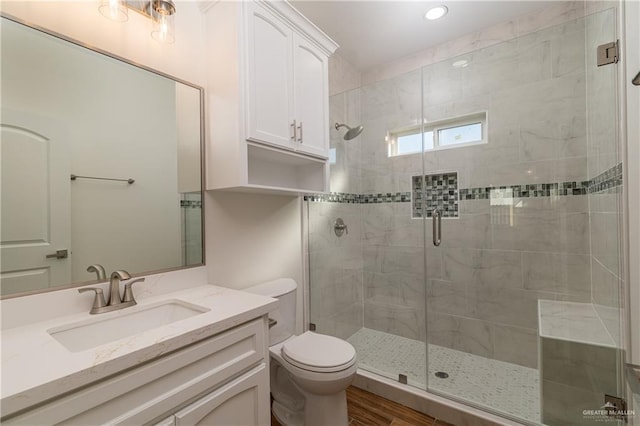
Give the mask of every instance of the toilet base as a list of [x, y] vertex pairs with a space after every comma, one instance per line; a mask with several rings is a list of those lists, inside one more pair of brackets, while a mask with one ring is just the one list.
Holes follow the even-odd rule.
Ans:
[[271, 407], [272, 413], [278, 422], [283, 426], [304, 426], [304, 415], [302, 411], [293, 411], [278, 402], [274, 400]]
[[347, 404], [345, 391], [341, 391], [331, 395], [305, 395], [304, 426], [348, 426], [348, 421]]

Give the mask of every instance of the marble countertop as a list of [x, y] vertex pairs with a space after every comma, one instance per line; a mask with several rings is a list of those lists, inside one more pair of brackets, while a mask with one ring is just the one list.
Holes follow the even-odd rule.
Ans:
[[583, 343], [606, 347], [617, 348], [614, 338], [593, 305], [589, 303], [566, 302], [562, 301], [539, 300], [539, 333], [540, 337]]
[[[78, 388], [180, 348], [261, 316], [273, 310], [278, 302], [274, 299], [211, 285], [201, 285], [195, 287], [146, 298], [138, 301], [138, 305], [109, 313], [90, 315], [86, 312], [52, 318], [39, 322], [2, 330], [0, 334], [2, 375], [0, 397], [3, 417], [58, 395]], [[176, 299], [209, 309], [209, 311], [87, 350], [79, 352], [71, 352], [47, 333], [49, 329], [80, 321], [122, 315], [168, 300]]]

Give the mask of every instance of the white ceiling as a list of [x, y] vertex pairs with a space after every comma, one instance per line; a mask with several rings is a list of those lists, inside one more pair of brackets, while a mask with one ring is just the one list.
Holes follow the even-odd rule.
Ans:
[[[371, 0], [357, 1], [327, 0], [323, 1], [311, 0], [290, 0], [290, 3], [340, 45], [339, 54], [348, 61], [362, 71], [376, 65], [391, 61], [479, 30], [549, 6], [552, 1], [527, 1], [523, 0], [501, 1], [467, 1], [457, 0], [427, 1], [375, 1]], [[439, 20], [431, 21], [424, 19], [425, 12], [430, 8], [443, 3], [448, 7], [449, 13]]]

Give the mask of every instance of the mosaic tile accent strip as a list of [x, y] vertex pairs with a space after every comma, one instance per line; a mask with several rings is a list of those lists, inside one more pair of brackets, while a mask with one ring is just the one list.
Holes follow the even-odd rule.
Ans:
[[539, 184], [531, 184], [506, 186], [460, 189], [460, 200], [469, 200], [503, 198], [531, 198], [555, 196], [565, 196], [584, 195], [588, 193], [589, 181], [574, 182], [547, 183]]
[[202, 201], [200, 200], [180, 200], [180, 207], [183, 208], [201, 208], [202, 206]]
[[[433, 210], [437, 208], [441, 211], [442, 217], [458, 217], [458, 176], [457, 172], [451, 172], [437, 174], [414, 176], [412, 178], [412, 190], [413, 194], [412, 215], [413, 218], [419, 218], [423, 217], [423, 211], [426, 211], [426, 217], [431, 217]], [[423, 189], [423, 181], [424, 183], [424, 192]]]
[[[408, 378], [408, 384], [424, 390], [428, 379], [429, 389], [475, 403], [537, 423], [540, 422], [540, 405], [539, 374], [538, 370], [430, 344], [425, 355], [425, 343], [415, 340], [363, 327], [346, 340], [356, 348], [359, 367], [396, 381], [399, 373], [406, 374]], [[434, 376], [437, 371], [447, 372], [450, 376], [444, 380]]]
[[623, 176], [622, 163], [620, 163], [615, 166], [609, 169], [597, 176], [593, 178], [589, 181], [589, 193], [595, 193], [603, 191], [617, 187], [622, 185], [623, 181]]
[[380, 203], [403, 202], [411, 202], [411, 192], [397, 192], [395, 193], [360, 194], [342, 193], [333, 193], [314, 195], [305, 195], [303, 200], [314, 202], [329, 202], [346, 203], [361, 204]]
[[[555, 196], [579, 196], [608, 190], [623, 185], [622, 163], [620, 163], [588, 181], [574, 181], [551, 183], [509, 185], [493, 187], [457, 188], [457, 173], [451, 173], [432, 175], [427, 175], [426, 194], [427, 217], [431, 217], [430, 210], [437, 204], [443, 213], [443, 217], [458, 217], [458, 201], [504, 198], [531, 198]], [[405, 202], [416, 201], [412, 207], [413, 217], [421, 217], [422, 204], [421, 195], [422, 176], [412, 176], [412, 192], [381, 193], [375, 194], [332, 193], [316, 195], [305, 195], [303, 200], [315, 202], [329, 202], [363, 204], [374, 203]], [[450, 176], [455, 174], [455, 179]]]

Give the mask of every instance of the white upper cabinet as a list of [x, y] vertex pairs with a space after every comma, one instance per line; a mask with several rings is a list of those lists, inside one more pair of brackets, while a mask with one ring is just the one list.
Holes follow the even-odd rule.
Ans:
[[249, 89], [247, 99], [248, 112], [247, 117], [247, 138], [254, 141], [267, 143], [287, 148], [294, 148], [292, 123], [294, 119], [293, 100], [292, 30], [273, 14], [256, 4], [247, 2], [249, 17], [247, 28], [248, 37], [247, 62], [247, 81]]
[[328, 59], [338, 46], [288, 3], [283, 1], [209, 2], [203, 6], [207, 36], [205, 43], [207, 66], [207, 114], [208, 132], [207, 189], [246, 190], [261, 190], [281, 192], [322, 192], [327, 190], [329, 137], [328, 96]]
[[294, 61], [294, 97], [297, 149], [303, 152], [324, 157], [328, 157], [329, 124], [328, 119], [328, 76], [327, 57], [304, 38], [294, 33], [293, 41], [294, 45], [293, 57]]

